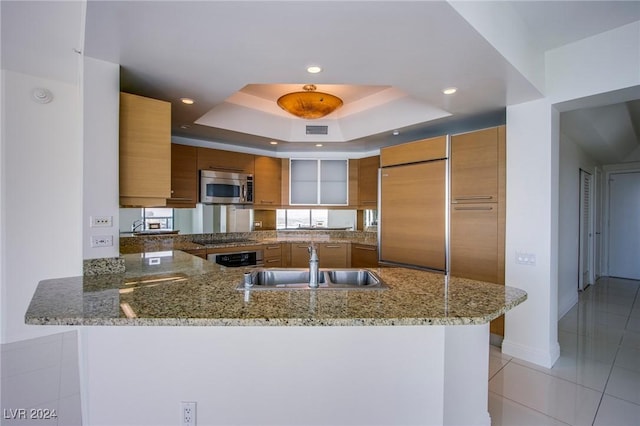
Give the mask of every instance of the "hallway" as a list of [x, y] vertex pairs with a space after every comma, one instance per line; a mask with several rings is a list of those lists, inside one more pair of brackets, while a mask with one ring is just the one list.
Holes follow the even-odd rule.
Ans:
[[490, 349], [489, 409], [493, 425], [573, 425], [632, 426], [640, 423], [640, 281], [603, 277], [579, 295], [579, 302], [558, 322], [558, 337], [562, 354], [552, 369], [548, 369], [503, 355], [496, 346]]

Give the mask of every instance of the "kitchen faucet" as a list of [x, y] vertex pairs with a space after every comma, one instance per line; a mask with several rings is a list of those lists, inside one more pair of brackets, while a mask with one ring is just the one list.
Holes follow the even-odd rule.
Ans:
[[319, 284], [318, 283], [318, 273], [319, 275], [318, 265], [319, 261], [316, 248], [313, 242], [308, 248], [310, 254], [309, 269], [309, 288], [318, 288]]
[[135, 232], [139, 229], [138, 228], [142, 227], [142, 230], [144, 230], [144, 221], [141, 219], [139, 219], [134, 221], [131, 227], [131, 231], [134, 232]]

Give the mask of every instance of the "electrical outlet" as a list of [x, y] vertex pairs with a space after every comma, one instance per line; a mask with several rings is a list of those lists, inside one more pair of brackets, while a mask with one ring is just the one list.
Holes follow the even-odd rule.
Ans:
[[181, 419], [180, 426], [196, 426], [196, 402], [181, 402]]
[[101, 236], [91, 236], [91, 247], [97, 248], [98, 247], [108, 247], [113, 246], [113, 236], [111, 235], [103, 235]]
[[518, 264], [534, 266], [536, 265], [536, 258], [535, 254], [531, 253], [520, 252], [516, 252], [516, 259], [515, 263]]
[[111, 216], [91, 216], [90, 221], [90, 226], [93, 227], [112, 227], [113, 225], [113, 217]]

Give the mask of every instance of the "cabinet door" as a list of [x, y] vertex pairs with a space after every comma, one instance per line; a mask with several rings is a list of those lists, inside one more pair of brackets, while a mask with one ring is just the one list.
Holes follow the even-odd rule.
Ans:
[[378, 267], [378, 258], [377, 247], [373, 246], [358, 244], [351, 244], [351, 267]]
[[446, 176], [445, 169], [446, 161], [437, 161], [385, 168], [381, 172], [381, 211], [380, 222], [381, 260], [425, 267], [440, 270], [445, 270], [445, 182]]
[[381, 167], [384, 167], [443, 159], [447, 157], [446, 148], [446, 136], [440, 136], [438, 137], [410, 142], [383, 148], [381, 149], [380, 162]]
[[318, 203], [318, 170], [319, 164], [317, 160], [290, 159], [290, 204], [295, 205], [314, 205]]
[[477, 202], [481, 203], [490, 202], [497, 202], [499, 195], [498, 185], [499, 181], [499, 162], [498, 127], [452, 136], [451, 141], [451, 202], [459, 203]]
[[319, 267], [324, 268], [344, 268], [349, 267], [350, 261], [348, 258], [348, 244], [342, 243], [322, 243], [317, 246], [319, 261]]
[[496, 283], [501, 283], [499, 263], [500, 255], [499, 251], [498, 206], [495, 202], [494, 203], [456, 204], [451, 206], [450, 243], [450, 267], [451, 275], [465, 278]]
[[198, 147], [197, 150], [198, 159], [197, 163], [198, 170], [217, 170], [233, 172], [239, 172], [253, 174], [255, 169], [254, 164], [254, 155], [236, 152]]
[[380, 156], [370, 157], [359, 159], [358, 186], [358, 201], [361, 208], [366, 209], [377, 209], [378, 187], [378, 171], [380, 163]]
[[168, 199], [167, 206], [177, 208], [194, 208], [197, 202], [198, 190], [197, 151], [196, 147], [176, 144], [171, 144], [171, 198]]
[[119, 184], [120, 196], [120, 205], [125, 206], [158, 207], [166, 205], [166, 199], [170, 198], [171, 184], [171, 103], [125, 93], [121, 93], [120, 98]]
[[257, 156], [255, 160], [254, 187], [254, 207], [267, 208], [271, 207], [274, 208], [281, 206], [281, 193], [282, 189], [281, 168], [281, 159], [272, 157], [262, 156]]
[[273, 244], [271, 245], [263, 246], [262, 251], [263, 249], [263, 257], [264, 257], [263, 261], [265, 267], [282, 267], [282, 248], [280, 244]]
[[308, 268], [310, 256], [308, 250], [309, 244], [303, 244], [291, 243], [290, 254], [290, 267], [297, 268]]

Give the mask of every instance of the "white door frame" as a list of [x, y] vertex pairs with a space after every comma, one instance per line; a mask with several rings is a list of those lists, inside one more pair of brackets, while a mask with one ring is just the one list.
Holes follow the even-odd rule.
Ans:
[[[589, 285], [593, 284], [595, 280], [594, 262], [595, 256], [594, 208], [595, 180], [592, 174], [588, 171], [583, 169], [579, 169], [580, 192], [579, 197], [579, 256], [578, 289], [583, 290]], [[589, 192], [586, 197], [585, 192]], [[585, 270], [587, 271], [585, 276]]]
[[640, 161], [620, 164], [603, 166], [604, 178], [601, 187], [603, 192], [602, 203], [601, 239], [602, 243], [601, 258], [601, 272], [603, 276], [609, 276], [609, 267], [608, 263], [609, 255], [609, 203], [610, 199], [609, 188], [609, 180], [613, 174], [636, 172], [640, 172]]

